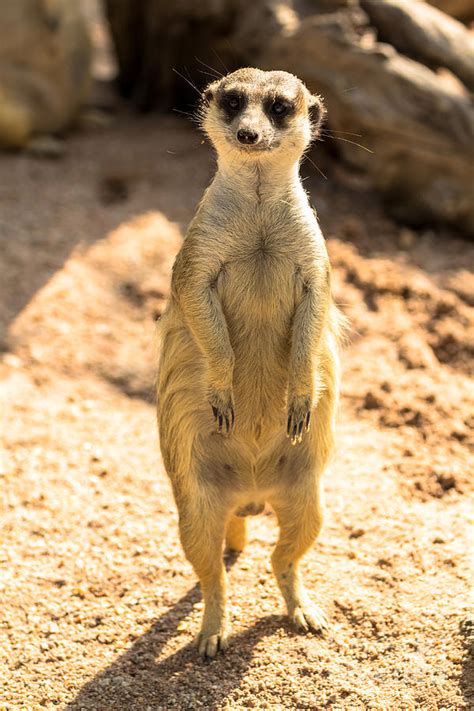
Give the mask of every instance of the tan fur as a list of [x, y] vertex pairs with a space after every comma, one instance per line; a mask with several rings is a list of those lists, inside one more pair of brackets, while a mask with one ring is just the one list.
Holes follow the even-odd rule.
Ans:
[[2, 4], [0, 28], [0, 147], [20, 148], [26, 145], [33, 136], [53, 134], [64, 129], [71, 123], [88, 92], [91, 51], [86, 25], [81, 13], [80, 3], [67, 0], [13, 0]]
[[[227, 76], [207, 89], [202, 122], [218, 153], [218, 170], [191, 224], [173, 269], [171, 298], [162, 323], [162, 347], [158, 381], [158, 418], [162, 454], [178, 505], [182, 545], [201, 582], [205, 604], [199, 647], [201, 654], [211, 656], [226, 645], [228, 629], [225, 605], [225, 573], [222, 556], [224, 540], [231, 549], [241, 550], [246, 539], [244, 514], [258, 512], [267, 501], [276, 513], [281, 533], [271, 561], [291, 619], [300, 629], [319, 629], [325, 625], [324, 615], [308, 601], [299, 577], [298, 562], [318, 535], [322, 522], [320, 479], [333, 447], [335, 413], [338, 395], [338, 313], [331, 300], [329, 264], [324, 240], [298, 175], [299, 161], [311, 138], [310, 105], [315, 105], [321, 119], [322, 109], [319, 97], [312, 97], [299, 79], [286, 73], [244, 69]], [[287, 99], [294, 108], [284, 127], [275, 126], [262, 107], [267, 97]], [[230, 87], [246, 95], [246, 107], [230, 121], [219, 103]], [[258, 146], [241, 146], [235, 136], [241, 126], [259, 130], [260, 140]], [[217, 430], [210, 404], [221, 417], [222, 433]], [[305, 428], [309, 411], [312, 419], [309, 431]], [[290, 415], [291, 433], [287, 438], [287, 422]]]

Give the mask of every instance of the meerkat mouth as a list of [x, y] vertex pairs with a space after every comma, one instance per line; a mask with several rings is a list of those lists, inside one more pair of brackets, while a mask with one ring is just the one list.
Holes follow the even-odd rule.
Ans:
[[269, 146], [242, 146], [239, 144], [236, 145], [241, 152], [249, 154], [256, 153], [268, 152], [273, 149]]
[[249, 155], [257, 153], [269, 153], [279, 147], [280, 143], [262, 143], [247, 145], [241, 143], [236, 140], [232, 141], [232, 143], [238, 150], [244, 154]]

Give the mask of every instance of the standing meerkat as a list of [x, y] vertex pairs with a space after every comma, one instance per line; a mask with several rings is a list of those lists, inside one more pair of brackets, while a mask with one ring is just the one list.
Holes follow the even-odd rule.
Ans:
[[200, 654], [211, 657], [226, 646], [228, 631], [223, 543], [231, 550], [242, 551], [246, 537], [246, 515], [259, 513], [267, 501], [276, 513], [281, 534], [272, 556], [273, 569], [291, 620], [301, 630], [320, 630], [327, 625], [324, 614], [309, 600], [299, 576], [299, 561], [317, 537], [322, 525], [321, 477], [333, 446], [335, 417], [338, 395], [338, 312], [331, 299], [329, 262], [324, 239], [299, 177], [299, 163], [325, 113], [320, 97], [312, 95], [300, 80], [289, 73], [248, 68], [236, 71], [209, 85], [203, 94], [202, 125], [217, 151], [218, 169], [199, 206], [174, 265], [170, 300], [162, 321], [162, 345], [157, 387], [159, 431], [162, 455], [178, 507], [180, 535], [184, 551], [199, 578], [205, 605], [198, 645]]

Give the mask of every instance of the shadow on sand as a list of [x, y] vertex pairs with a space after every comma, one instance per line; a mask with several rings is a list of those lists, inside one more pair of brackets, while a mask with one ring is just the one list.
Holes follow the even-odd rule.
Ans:
[[[229, 650], [212, 660], [201, 660], [198, 656], [194, 643], [189, 643], [160, 661], [155, 661], [167, 642], [176, 635], [179, 622], [188, 616], [192, 608], [201, 598], [200, 587], [196, 584], [149, 628], [147, 632], [137, 639], [127, 651], [85, 685], [71, 702], [65, 706], [65, 711], [134, 711], [141, 710], [156, 711], [160, 709], [177, 708], [190, 709], [199, 705], [207, 709], [221, 708], [222, 704], [231, 692], [239, 686], [252, 660], [255, 647], [262, 638], [273, 634], [282, 627], [290, 631], [289, 624], [284, 616], [270, 615], [260, 619], [253, 627], [231, 637]], [[226, 567], [232, 565], [235, 559], [227, 561]]]

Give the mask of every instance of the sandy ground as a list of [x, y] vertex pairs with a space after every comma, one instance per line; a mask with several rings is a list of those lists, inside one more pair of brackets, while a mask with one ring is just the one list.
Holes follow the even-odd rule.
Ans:
[[303, 564], [310, 593], [328, 613], [333, 624], [327, 636], [298, 636], [288, 627], [269, 563], [277, 528], [272, 513], [251, 520], [249, 547], [229, 569], [233, 638], [228, 653], [209, 663], [198, 660], [192, 643], [203, 607], [194, 575], [178, 544], [176, 511], [159, 456], [154, 418], [155, 322], [164, 308], [172, 260], [196, 203], [212, 172], [212, 156], [193, 127], [180, 118], [131, 118], [122, 114], [110, 128], [71, 136], [63, 159], [51, 161], [3, 155], [0, 162], [1, 358], [0, 367], [4, 449], [1, 475], [0, 624], [0, 708], [10, 709], [127, 710], [275, 708], [348, 709], [464, 709], [474, 702], [472, 663], [473, 620], [469, 616], [469, 472], [474, 464], [469, 442], [473, 421], [473, 279], [474, 247], [445, 231], [403, 229], [385, 216], [374, 195], [358, 177], [336, 169], [329, 157], [315, 156], [328, 175], [327, 182], [306, 164], [307, 186], [318, 209], [334, 267], [335, 296], [352, 322], [350, 341], [344, 352], [344, 378], [336, 459], [326, 478], [327, 517], [324, 531]]

